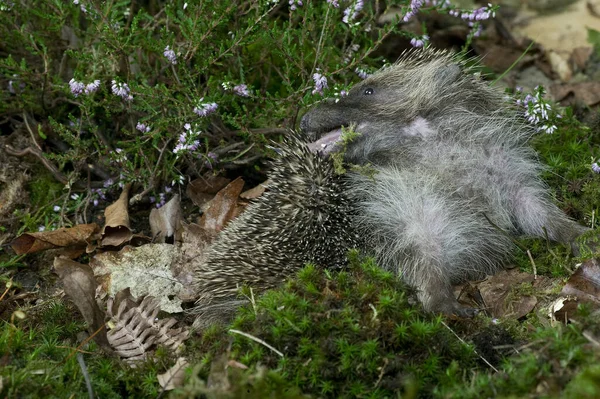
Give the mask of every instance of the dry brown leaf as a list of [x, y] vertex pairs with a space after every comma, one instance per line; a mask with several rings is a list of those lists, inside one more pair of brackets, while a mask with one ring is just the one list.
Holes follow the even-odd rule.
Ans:
[[165, 391], [174, 389], [183, 386], [185, 379], [185, 369], [190, 365], [184, 357], [179, 357], [174, 365], [165, 372], [165, 373], [157, 375], [158, 381], [160, 385]]
[[105, 314], [100, 308], [95, 300], [95, 296], [97, 284], [92, 270], [89, 266], [64, 258], [55, 258], [54, 263], [54, 269], [59, 276], [63, 284], [65, 293], [68, 295], [79, 310], [88, 324], [88, 330], [90, 334], [94, 336], [94, 341], [107, 352], [112, 352], [111, 347], [107, 339], [107, 334], [104, 322]]
[[576, 315], [579, 302], [577, 298], [571, 297], [560, 297], [551, 303], [549, 307], [549, 316], [552, 321], [558, 321], [567, 324], [571, 319], [575, 315]]
[[571, 80], [573, 73], [571, 68], [566, 58], [560, 54], [554, 51], [547, 51], [547, 57], [552, 69], [559, 77], [562, 82], [568, 82]]
[[212, 237], [216, 236], [236, 214], [237, 199], [242, 191], [245, 182], [239, 177], [218, 192], [210, 202], [208, 208], [202, 216], [199, 225]]
[[[527, 1], [528, 5], [531, 9], [536, 3], [539, 7], [539, 13], [520, 11], [519, 17], [523, 23], [515, 23], [512, 33], [518, 36], [523, 35], [542, 45], [545, 49], [566, 52], [570, 52], [574, 47], [591, 46], [588, 42], [588, 28], [600, 30], [600, 20], [589, 11], [586, 5], [586, 1], [574, 1], [559, 12], [548, 12], [550, 1]], [[557, 5], [567, 3], [565, 0], [551, 2]]]
[[181, 240], [181, 227], [182, 215], [179, 196], [177, 193], [170, 201], [160, 208], [151, 210], [149, 220], [152, 233], [152, 237], [159, 240], [159, 242], [164, 242], [166, 237], [174, 236], [175, 241], [180, 242]]
[[554, 100], [561, 103], [562, 106], [571, 105], [577, 102], [590, 106], [600, 103], [600, 82], [595, 82], [591, 81], [589, 82], [559, 84], [555, 84], [550, 87], [550, 92]]
[[141, 297], [136, 299], [131, 293], [130, 287], [128, 287], [123, 289], [115, 294], [114, 299], [110, 299], [107, 305], [109, 314], [113, 315], [118, 313], [118, 309], [122, 302], [126, 302], [125, 306], [129, 309], [140, 305], [140, 304], [144, 297]]
[[119, 304], [116, 314], [114, 310], [115, 306], [111, 297], [107, 302], [108, 314], [110, 318], [109, 325], [111, 329], [107, 334], [108, 341], [114, 349], [116, 353], [126, 361], [133, 364], [148, 357], [157, 345], [161, 345], [172, 352], [177, 353], [189, 335], [189, 331], [185, 328], [172, 328], [177, 322], [175, 318], [158, 319], [157, 316], [161, 309], [157, 300], [150, 295], [136, 300], [128, 301], [124, 300]]
[[244, 199], [249, 200], [255, 199], [259, 197], [263, 194], [266, 189], [267, 185], [269, 182], [268, 180], [240, 194], [240, 197]]
[[485, 280], [477, 284], [480, 293], [486, 307], [492, 316], [498, 318], [505, 318], [518, 319], [530, 313], [538, 303], [538, 299], [532, 295], [523, 295], [518, 292], [523, 285], [536, 287], [546, 285], [549, 279], [541, 275], [536, 278], [530, 273], [521, 272], [517, 269], [511, 269], [509, 270], [504, 270], [493, 276], [489, 277]]
[[218, 176], [210, 176], [208, 177], [201, 177], [189, 183], [186, 189], [186, 194], [193, 202], [196, 205], [203, 210], [208, 202], [223, 188], [232, 180]]
[[580, 300], [600, 305], [600, 259], [596, 258], [592, 258], [585, 261], [573, 274], [562, 289], [561, 294], [566, 295], [571, 295], [575, 296]]
[[202, 263], [205, 257], [205, 251], [210, 242], [210, 238], [198, 224], [192, 224], [182, 223], [182, 242], [179, 248], [178, 256], [171, 266], [174, 276], [180, 282], [184, 288], [178, 295], [180, 299], [185, 302], [194, 302], [197, 298], [197, 294], [193, 287], [194, 275], [194, 269], [197, 264]]
[[83, 224], [75, 226], [71, 228], [62, 228], [54, 231], [26, 233], [18, 237], [9, 244], [18, 255], [31, 253], [44, 250], [77, 246], [86, 247], [91, 240], [94, 233], [98, 231], [99, 226], [94, 223], [90, 224]]
[[119, 246], [129, 241], [132, 237], [132, 233], [130, 226], [128, 211], [128, 199], [130, 184], [127, 184], [124, 188], [118, 200], [105, 209], [105, 225], [102, 231], [102, 246]]
[[571, 63], [576, 70], [581, 71], [585, 69], [591, 56], [593, 53], [593, 47], [579, 47], [574, 49], [570, 58]]

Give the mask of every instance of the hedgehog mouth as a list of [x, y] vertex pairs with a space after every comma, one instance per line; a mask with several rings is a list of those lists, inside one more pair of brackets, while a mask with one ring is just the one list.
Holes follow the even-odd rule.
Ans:
[[339, 147], [338, 144], [340, 142], [342, 133], [342, 127], [340, 126], [322, 135], [319, 139], [314, 142], [308, 144], [309, 149], [313, 152], [318, 152], [324, 155], [328, 155], [333, 152]]

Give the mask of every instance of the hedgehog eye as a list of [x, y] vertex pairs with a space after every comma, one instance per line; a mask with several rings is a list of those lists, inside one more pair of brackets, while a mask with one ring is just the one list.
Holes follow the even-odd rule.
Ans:
[[374, 89], [372, 88], [366, 88], [364, 92], [365, 95], [370, 95], [374, 94]]

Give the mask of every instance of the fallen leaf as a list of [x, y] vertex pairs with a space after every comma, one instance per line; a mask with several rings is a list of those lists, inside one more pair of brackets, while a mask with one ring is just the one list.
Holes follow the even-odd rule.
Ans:
[[180, 299], [185, 302], [191, 302], [197, 300], [197, 294], [194, 288], [194, 269], [195, 265], [202, 263], [205, 257], [205, 252], [210, 242], [210, 238], [203, 229], [199, 225], [191, 223], [182, 223], [182, 241], [179, 247], [178, 257], [173, 261], [171, 269], [175, 277], [182, 285], [183, 289], [179, 294]]
[[593, 258], [587, 260], [581, 264], [569, 279], [563, 288], [560, 294], [576, 296], [579, 300], [593, 303], [597, 306], [600, 305], [600, 258]]
[[183, 386], [185, 379], [185, 369], [190, 365], [184, 357], [179, 357], [174, 365], [165, 372], [165, 373], [157, 375], [158, 381], [160, 385], [165, 391], [174, 389]]
[[119, 246], [129, 241], [132, 237], [132, 233], [130, 226], [128, 211], [128, 199], [130, 184], [127, 184], [124, 188], [118, 200], [105, 209], [105, 225], [102, 231], [102, 246]]
[[576, 70], [581, 71], [585, 69], [591, 56], [593, 53], [593, 47], [579, 47], [574, 49], [571, 55], [570, 61]]
[[[181, 240], [181, 227], [182, 215], [179, 195], [176, 193], [170, 201], [160, 208], [151, 210], [149, 220], [152, 233], [152, 237], [159, 240], [159, 242], [164, 242], [167, 237], [174, 237], [175, 241], [180, 242]], [[177, 231], [179, 236], [177, 238]]]
[[558, 75], [561, 81], [566, 82], [570, 81], [572, 77], [572, 71], [567, 60], [561, 55], [554, 51], [548, 51], [547, 54], [548, 60], [551, 66], [553, 71]]
[[264, 193], [269, 182], [268, 180], [240, 194], [240, 198], [242, 198], [248, 200], [255, 199], [259, 197]]
[[71, 228], [63, 228], [53, 231], [49, 231], [30, 233], [26, 233], [18, 237], [10, 243], [11, 246], [17, 255], [33, 253], [39, 251], [58, 248], [74, 247], [77, 246], [85, 248], [91, 240], [94, 233], [98, 231], [99, 226], [94, 223], [90, 224], [85, 224], [77, 225]]
[[236, 214], [237, 199], [242, 191], [245, 182], [239, 177], [218, 192], [210, 202], [208, 208], [202, 216], [199, 225], [212, 237], [216, 236]]
[[94, 277], [94, 274], [90, 266], [73, 261], [69, 259], [57, 257], [54, 261], [54, 269], [59, 276], [63, 284], [65, 292], [77, 307], [84, 318], [88, 325], [88, 332], [92, 335], [95, 342], [106, 351], [113, 352], [107, 338], [107, 333], [104, 322], [105, 314], [98, 305], [95, 298], [97, 283]]
[[511, 269], [509, 270], [504, 270], [492, 276], [477, 284], [478, 288], [487, 310], [489, 311], [492, 317], [518, 319], [527, 315], [534, 309], [538, 302], [536, 295], [524, 295], [519, 293], [519, 290], [525, 287], [534, 292], [536, 288], [549, 284], [549, 279], [543, 276], [539, 276], [536, 278], [530, 273], [521, 272], [517, 269]]
[[557, 84], [550, 86], [550, 93], [555, 101], [560, 102], [562, 106], [571, 105], [577, 102], [590, 106], [600, 103], [600, 82], [589, 81], [588, 82]]
[[189, 183], [186, 189], [186, 194], [192, 201], [192, 202], [203, 210], [207, 204], [214, 196], [217, 193], [228, 184], [232, 180], [218, 176], [210, 176], [208, 177], [201, 177], [196, 179]]
[[128, 246], [117, 252], [105, 252], [94, 256], [90, 261], [90, 265], [93, 269], [95, 275], [101, 283], [103, 291], [114, 297], [122, 289], [129, 287], [133, 296], [138, 297], [149, 295], [153, 296], [159, 301], [161, 309], [170, 313], [182, 312], [182, 300], [178, 295], [187, 290], [173, 272], [178, 251], [176, 246], [169, 244], [149, 244], [138, 248]]
[[[551, 13], [547, 12], [547, 2], [540, 2], [542, 8], [539, 13], [528, 13], [528, 15], [521, 9], [520, 15], [524, 23], [516, 23], [513, 30], [514, 34], [525, 36], [541, 44], [545, 49], [549, 50], [562, 51], [570, 53], [573, 48], [580, 47], [590, 46], [587, 40], [588, 34], [587, 29], [591, 28], [596, 30], [600, 30], [600, 19], [596, 18], [588, 9], [585, 1], [576, 1], [566, 7], [558, 13]], [[527, 6], [531, 7], [535, 3], [530, 1]], [[564, 4], [567, 0], [561, 0]], [[562, 2], [552, 2], [558, 4]]]
[[549, 305], [549, 316], [551, 321], [554, 322], [558, 321], [562, 323], [567, 324], [576, 313], [579, 302], [576, 298], [572, 297], [559, 297]]
[[142, 302], [143, 297], [135, 298], [131, 293], [130, 287], [121, 290], [115, 294], [114, 298], [109, 299], [108, 304], [108, 310], [110, 314], [117, 314], [120, 306], [122, 302], [127, 302], [126, 307], [129, 309], [138, 306]]

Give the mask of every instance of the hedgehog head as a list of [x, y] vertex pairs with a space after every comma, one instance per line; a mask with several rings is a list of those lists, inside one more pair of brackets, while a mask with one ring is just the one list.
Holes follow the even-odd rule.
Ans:
[[[425, 139], [437, 133], [440, 125], [454, 119], [452, 115], [465, 114], [490, 115], [502, 107], [502, 94], [491, 88], [476, 75], [451, 52], [431, 50], [412, 50], [404, 53], [396, 63], [377, 72], [353, 87], [346, 96], [336, 100], [326, 100], [318, 104], [305, 114], [301, 122], [301, 128], [315, 141], [311, 149], [327, 153], [337, 148], [343, 127], [352, 127], [360, 136], [347, 149], [351, 162], [362, 163], [366, 160], [372, 161], [368, 152], [388, 151], [390, 147], [401, 146], [408, 140]], [[360, 154], [353, 152], [353, 146], [360, 150]]]

